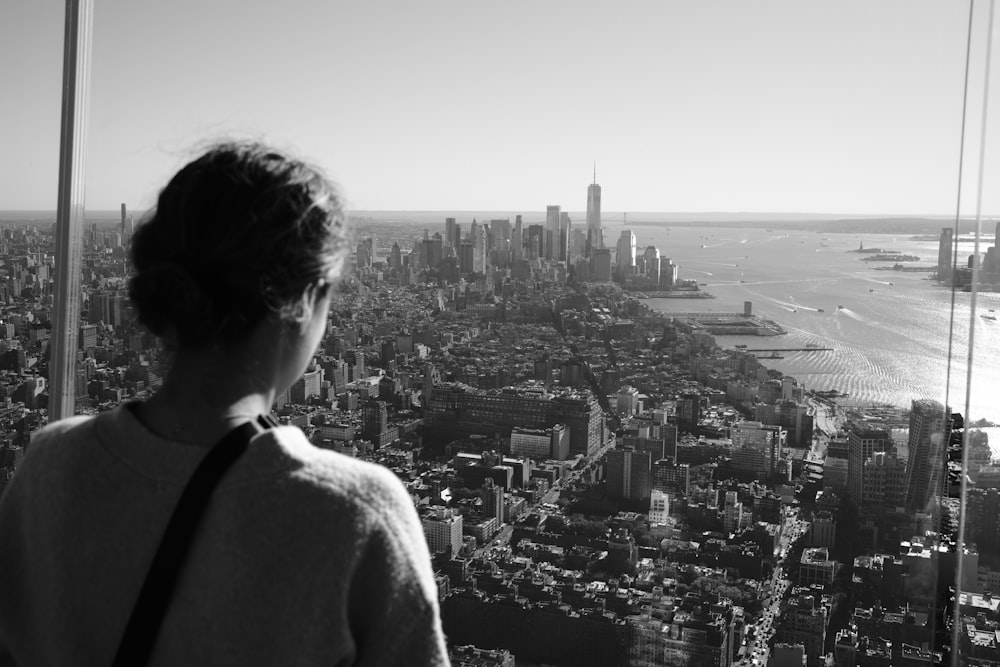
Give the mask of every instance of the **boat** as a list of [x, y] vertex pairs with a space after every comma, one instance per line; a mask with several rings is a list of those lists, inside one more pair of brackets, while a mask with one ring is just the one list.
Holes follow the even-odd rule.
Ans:
[[840, 305], [838, 303], [837, 309], [839, 310], [844, 309], [846, 308], [842, 305]]
[[983, 314], [980, 316], [984, 319], [992, 321], [996, 321], [997, 318], [995, 316], [987, 314]]
[[824, 312], [826, 311], [822, 308], [820, 308], [816, 310], [818, 311], [816, 312]]

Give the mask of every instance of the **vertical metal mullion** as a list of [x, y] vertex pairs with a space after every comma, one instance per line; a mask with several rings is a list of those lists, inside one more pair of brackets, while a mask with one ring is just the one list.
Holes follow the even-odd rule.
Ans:
[[62, 97], [54, 280], [54, 313], [50, 355], [49, 420], [54, 421], [74, 414], [77, 337], [79, 324], [82, 259], [82, 235], [85, 207], [85, 182], [93, 0], [66, 0]]

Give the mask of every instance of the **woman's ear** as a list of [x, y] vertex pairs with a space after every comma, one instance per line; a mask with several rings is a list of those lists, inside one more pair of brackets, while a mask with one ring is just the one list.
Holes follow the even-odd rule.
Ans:
[[294, 320], [299, 327], [303, 327], [311, 321], [322, 300], [327, 299], [330, 293], [330, 284], [321, 279], [319, 282], [311, 284], [305, 289], [299, 302], [296, 306], [294, 316]]

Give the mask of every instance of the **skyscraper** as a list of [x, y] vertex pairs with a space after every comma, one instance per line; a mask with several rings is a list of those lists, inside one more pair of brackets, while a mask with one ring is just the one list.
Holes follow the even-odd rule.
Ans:
[[947, 227], [942, 229], [939, 243], [938, 264], [938, 277], [943, 279], [951, 276], [953, 260], [952, 254], [953, 244], [953, 230]]
[[619, 280], [623, 280], [632, 273], [632, 269], [635, 264], [636, 242], [635, 236], [631, 230], [622, 230], [617, 246], [616, 259], [616, 274]]
[[878, 452], [891, 452], [893, 448], [890, 432], [884, 428], [865, 424], [853, 424], [848, 433], [848, 469], [847, 478], [848, 496], [856, 506], [861, 506], [865, 483], [864, 478], [864, 464]]
[[587, 228], [591, 233], [591, 242], [593, 248], [604, 248], [601, 218], [601, 187], [596, 182], [596, 165], [595, 167], [594, 182], [588, 186], [587, 197]]
[[390, 255], [390, 268], [397, 270], [402, 267], [402, 257], [401, 250], [398, 244], [398, 242], [394, 241]]
[[660, 259], [659, 250], [654, 246], [651, 245], [646, 247], [644, 252], [645, 266], [645, 276], [652, 281], [654, 285], [659, 285], [660, 267]]
[[559, 205], [548, 205], [546, 213], [546, 221], [544, 229], [542, 256], [545, 259], [558, 259], [557, 249], [559, 238], [559, 228], [561, 213]]
[[598, 282], [606, 282], [611, 280], [611, 253], [610, 249], [601, 248], [592, 250], [591, 271], [591, 280]]
[[479, 226], [473, 225], [473, 271], [479, 273], [485, 273], [487, 262], [487, 235], [485, 226]]
[[520, 260], [523, 256], [524, 243], [522, 219], [520, 215], [517, 215], [515, 219], [515, 224], [513, 233], [511, 246], [512, 252], [512, 259], [515, 261]]
[[676, 265], [672, 262], [671, 258], [665, 257], [661, 257], [660, 262], [659, 279], [661, 287], [673, 288], [677, 281], [678, 275], [678, 270]]
[[909, 457], [907, 468], [906, 497], [906, 508], [916, 511], [933, 511], [935, 503], [942, 497], [946, 480], [945, 470], [947, 463], [945, 455], [949, 433], [947, 409], [935, 400], [913, 400], [910, 417], [908, 443]]
[[641, 452], [629, 449], [611, 449], [607, 455], [607, 491], [610, 498], [617, 499], [636, 500], [648, 502], [650, 494], [650, 477], [652, 456], [649, 452]]
[[567, 212], [561, 212], [560, 216], [559, 231], [558, 252], [554, 254], [553, 258], [562, 261], [570, 261], [570, 240], [572, 225], [570, 217]]
[[378, 443], [381, 435], [386, 429], [388, 421], [388, 412], [386, 404], [380, 401], [370, 399], [364, 404], [363, 411], [362, 437], [373, 442]]

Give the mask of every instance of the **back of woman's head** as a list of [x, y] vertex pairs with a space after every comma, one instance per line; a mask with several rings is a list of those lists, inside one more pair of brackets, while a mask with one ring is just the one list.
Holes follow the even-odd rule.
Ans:
[[169, 335], [179, 348], [238, 341], [248, 335], [265, 317], [278, 317], [294, 320], [309, 286], [326, 290], [339, 272], [348, 248], [340, 197], [331, 183], [318, 170], [259, 143], [236, 142], [217, 145], [179, 171], [159, 195], [157, 205], [136, 232], [130, 245], [134, 271], [129, 294], [141, 322], [158, 336]]

